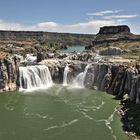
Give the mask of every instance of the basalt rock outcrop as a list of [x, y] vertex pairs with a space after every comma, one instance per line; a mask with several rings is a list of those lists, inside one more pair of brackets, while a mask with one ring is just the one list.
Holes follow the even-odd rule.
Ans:
[[21, 61], [16, 57], [10, 58], [12, 57], [5, 57], [7, 58], [0, 59], [0, 91], [11, 91], [16, 90], [16, 89], [18, 86], [19, 70], [18, 72], [19, 65], [19, 61]]
[[[140, 75], [139, 67], [140, 69], [139, 65], [133, 67], [131, 63], [122, 63], [122, 62], [114, 64], [115, 63], [109, 63], [103, 62], [105, 63], [90, 62], [90, 66], [87, 70], [84, 82], [85, 87], [93, 89], [97, 89], [103, 91], [105, 91], [116, 96], [117, 98], [122, 99], [124, 95], [128, 95], [129, 96], [129, 100], [136, 103], [140, 103], [140, 78], [139, 73]], [[55, 60], [44, 60], [40, 62], [40, 64], [44, 64], [48, 66], [50, 70], [52, 77], [53, 81], [57, 83], [61, 83], [63, 82], [64, 70], [67, 64], [68, 64], [70, 70], [68, 74], [68, 78], [71, 83], [75, 77], [80, 73], [85, 71], [86, 65], [89, 65], [89, 63], [80, 61], [68, 60], [57, 59]]]
[[121, 25], [119, 26], [107, 26], [101, 27], [98, 34], [112, 34], [125, 33], [130, 33], [130, 28], [126, 25]]
[[131, 33], [130, 28], [126, 25], [120, 25], [118, 26], [107, 26], [101, 27], [99, 31], [96, 35], [92, 42], [92, 47], [89, 48], [93, 49], [92, 48], [96, 49], [94, 48], [105, 47], [116, 47], [125, 48], [123, 49], [134, 47], [135, 45], [139, 46], [140, 44], [140, 36], [138, 35], [134, 35], [136, 34]]
[[134, 67], [128, 67], [128, 65], [120, 64], [113, 64], [100, 63], [96, 64], [92, 64], [88, 70], [87, 73], [85, 80], [85, 85], [86, 87], [100, 90], [105, 91], [116, 96], [117, 98], [122, 99], [124, 95], [128, 94], [130, 101], [134, 102], [138, 104], [140, 103], [140, 77], [138, 69], [137, 69]]

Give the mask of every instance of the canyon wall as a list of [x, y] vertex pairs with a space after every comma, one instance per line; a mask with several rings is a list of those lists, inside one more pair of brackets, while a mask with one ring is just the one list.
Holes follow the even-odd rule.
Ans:
[[51, 32], [35, 31], [2, 31], [1, 29], [0, 34], [0, 41], [17, 42], [32, 42], [49, 43], [60, 43], [68, 45], [86, 45], [93, 40], [94, 36], [95, 35], [87, 34], [83, 34], [61, 33]]
[[[111, 63], [106, 63], [108, 62], [101, 63], [91, 62], [89, 67], [87, 70], [84, 82], [85, 87], [98, 90], [105, 91], [108, 93], [115, 95], [117, 98], [122, 99], [124, 95], [128, 94], [130, 101], [137, 103], [140, 103], [140, 73], [140, 66], [138, 65], [133, 65], [129, 63], [124, 63], [126, 64], [120, 63], [115, 63], [117, 64]], [[51, 73], [52, 78], [55, 83], [62, 83], [63, 81], [64, 70], [67, 64], [69, 65], [70, 71], [68, 74], [69, 80], [71, 83], [75, 77], [80, 73], [84, 71], [87, 65], [89, 65], [88, 61], [68, 60], [57, 59], [53, 60], [49, 59], [47, 60], [43, 60], [38, 64], [42, 64], [47, 65]], [[13, 57], [11, 58], [7, 57], [5, 58], [0, 60], [0, 91], [8, 91], [15, 90], [19, 88], [19, 69], [20, 61], [17, 57]]]
[[[116, 64], [98, 63], [100, 64], [95, 64], [91, 66], [88, 70], [86, 77], [85, 82], [86, 87], [96, 89], [103, 91], [105, 91], [116, 96], [117, 98], [122, 99], [124, 95], [128, 95], [130, 100], [138, 104], [139, 102], [140, 104], [140, 77], [139, 72], [140, 74], [139, 67], [140, 66], [134, 67], [130, 67], [128, 63], [127, 65], [121, 64]], [[90, 78], [93, 77], [94, 75], [94, 78]]]
[[[84, 82], [85, 87], [93, 89], [98, 90], [104, 91], [110, 94], [112, 94], [116, 96], [116, 98], [122, 99], [124, 95], [128, 94], [127, 95], [129, 96], [129, 100], [139, 105], [140, 101], [140, 66], [138, 65], [135, 66], [131, 64], [127, 63], [123, 64], [124, 63], [119, 63], [115, 64], [111, 63], [90, 63], [90, 65], [88, 69], [85, 77]], [[52, 76], [54, 81], [57, 81], [57, 83], [62, 83], [63, 79], [64, 67], [65, 69], [66, 64], [69, 64], [70, 70], [69, 74], [68, 72], [69, 80], [70, 81], [72, 82], [74, 78], [79, 74], [77, 73], [83, 72], [87, 64], [87, 62], [75, 61], [58, 61], [60, 62], [55, 62], [53, 65], [49, 64], [49, 67], [51, 71]], [[48, 66], [48, 62], [42, 61], [43, 62], [40, 63], [45, 64]]]

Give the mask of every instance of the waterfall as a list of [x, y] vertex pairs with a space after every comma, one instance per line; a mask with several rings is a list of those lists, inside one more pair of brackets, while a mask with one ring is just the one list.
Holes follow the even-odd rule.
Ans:
[[95, 63], [96, 62], [100, 62], [103, 58], [100, 54], [99, 56], [99, 50], [98, 50], [94, 58]]
[[91, 64], [88, 64], [85, 68], [84, 72], [82, 72], [76, 76], [77, 77], [73, 80], [73, 84], [71, 84], [75, 87], [80, 87], [84, 88], [84, 83], [87, 72]]
[[30, 62], [36, 62], [37, 58], [38, 57], [33, 54], [27, 54], [25, 60], [25, 61]]
[[69, 65], [67, 64], [64, 70], [63, 81], [63, 85], [66, 86], [68, 85], [68, 74], [70, 71]]
[[50, 72], [47, 66], [43, 65], [35, 65], [33, 66], [19, 67], [20, 77], [20, 90], [31, 90], [31, 91], [35, 89], [42, 88], [47, 88], [51, 86], [53, 84]]

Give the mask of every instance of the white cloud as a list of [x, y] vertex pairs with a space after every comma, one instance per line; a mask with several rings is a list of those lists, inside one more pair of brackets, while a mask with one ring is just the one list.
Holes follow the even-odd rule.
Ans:
[[113, 21], [109, 20], [92, 20], [85, 22], [78, 23], [74, 24], [61, 24], [53, 22], [42, 22], [37, 24], [31, 25], [25, 25], [17, 23], [9, 22], [1, 20], [0, 21], [0, 30], [18, 30], [16, 31], [20, 30], [25, 31], [29, 30], [30, 32], [30, 30], [37, 31], [41, 31], [58, 32], [62, 32], [79, 33], [97, 33], [99, 29], [99, 27], [104, 26], [111, 25], [115, 25], [118, 23], [116, 23], [112, 20]]
[[93, 13], [87, 13], [87, 15], [92, 16], [103, 16], [107, 14], [113, 14], [121, 12], [123, 10], [113, 10], [115, 11], [109, 10], [104, 10], [106, 11], [102, 11]]
[[42, 26], [37, 26], [36, 29], [38, 30], [42, 29], [41, 30], [49, 31], [66, 32], [84, 33], [94, 33], [98, 32], [98, 31], [101, 26], [115, 25], [117, 24], [113, 21], [105, 20], [91, 20], [91, 21], [79, 23], [74, 24], [70, 24], [66, 25], [68, 24], [65, 25], [59, 24], [52, 22], [54, 24], [51, 24], [56, 26], [49, 26], [51, 25], [47, 23], [46, 25], [46, 22], [37, 24]]
[[30, 26], [26, 25], [25, 25], [17, 23], [6, 21], [0, 19], [0, 30], [14, 30], [18, 31], [23, 30], [33, 30], [36, 28], [33, 24], [33, 26], [29, 25]]
[[121, 20], [126, 19], [136, 18], [138, 15], [134, 14], [136, 15], [113, 15], [109, 16], [105, 16], [102, 18], [108, 20], [117, 19], [123, 19]]
[[53, 22], [41, 22], [43, 23], [39, 23], [37, 26], [40, 28], [44, 28], [48, 29], [55, 28], [59, 26], [57, 23]]
[[[40, 31], [57, 32], [61, 32], [78, 33], [97, 33], [100, 27], [105, 26], [115, 25], [126, 24], [126, 19], [128, 24], [129, 19], [134, 18], [135, 18], [139, 15], [116, 15], [113, 13], [118, 13], [121, 11], [119, 10], [114, 11], [108, 10], [106, 11], [102, 11], [98, 13], [99, 16], [99, 13], [103, 15], [103, 16], [99, 17], [101, 18], [89, 19], [88, 21], [76, 23], [74, 24], [62, 24], [51, 21], [47, 22], [49, 21], [39, 23], [32, 25], [27, 25], [11, 22], [6, 21], [2, 20], [0, 20], [0, 30], [15, 30], [32, 31]], [[108, 15], [109, 14], [111, 15]]]

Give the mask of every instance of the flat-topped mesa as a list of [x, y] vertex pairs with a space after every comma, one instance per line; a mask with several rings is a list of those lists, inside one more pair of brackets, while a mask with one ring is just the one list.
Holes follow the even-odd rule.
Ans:
[[126, 25], [121, 25], [117, 26], [108, 26], [100, 27], [99, 33], [97, 34], [112, 34], [125, 33], [130, 33], [130, 28]]

